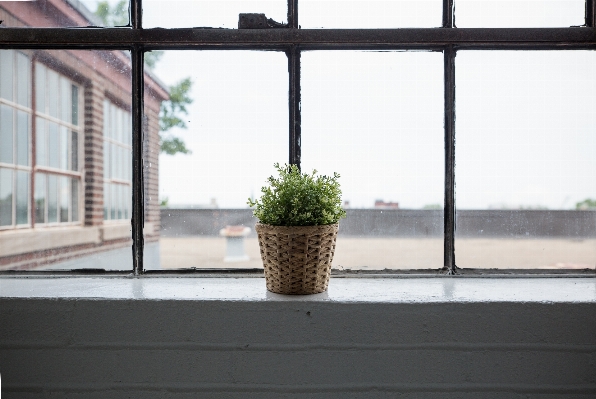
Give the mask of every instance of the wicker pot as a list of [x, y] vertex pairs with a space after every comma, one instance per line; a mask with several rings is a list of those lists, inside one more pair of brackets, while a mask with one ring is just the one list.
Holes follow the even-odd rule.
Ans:
[[264, 266], [267, 289], [272, 292], [283, 294], [313, 294], [327, 291], [339, 224], [312, 226], [274, 226], [258, 223], [255, 228], [258, 235], [261, 256]]

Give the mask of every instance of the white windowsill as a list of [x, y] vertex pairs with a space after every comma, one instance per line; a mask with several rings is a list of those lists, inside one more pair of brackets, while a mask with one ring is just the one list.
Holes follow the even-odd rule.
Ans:
[[0, 298], [40, 298], [102, 300], [173, 300], [246, 302], [281, 301], [307, 301], [340, 303], [355, 302], [378, 303], [448, 303], [523, 302], [546, 303], [596, 303], [596, 277], [564, 278], [521, 277], [517, 278], [428, 278], [365, 278], [332, 278], [328, 292], [309, 296], [290, 296], [275, 294], [266, 291], [264, 278], [226, 277], [201, 278], [197, 277], [157, 277], [143, 278], [121, 277], [62, 277], [52, 278], [36, 276], [21, 276], [0, 276]]

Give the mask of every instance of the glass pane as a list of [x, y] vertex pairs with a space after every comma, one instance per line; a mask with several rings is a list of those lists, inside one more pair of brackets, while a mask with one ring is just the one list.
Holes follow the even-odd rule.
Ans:
[[49, 133], [49, 167], [60, 168], [60, 154], [59, 135], [58, 131], [59, 129], [57, 124], [48, 121]]
[[125, 218], [129, 220], [132, 216], [131, 212], [132, 204], [132, 191], [131, 186], [126, 186], [125, 193]]
[[110, 219], [113, 219], [111, 220], [117, 219], [118, 197], [118, 188], [116, 184], [112, 184], [110, 188], [111, 195], [110, 208]]
[[110, 215], [109, 216], [110, 202], [110, 186], [107, 182], [104, 185], [104, 189], [103, 196], [104, 194], [103, 204], [104, 216], [104, 220], [108, 220]]
[[[0, 108], [0, 152], [4, 179], [10, 179], [10, 191], [3, 185], [2, 190], [9, 198], [2, 203], [3, 221], [8, 224], [0, 230], [0, 270], [33, 270], [102, 268], [115, 270], [132, 269], [130, 222], [123, 220], [104, 224], [102, 217], [104, 183], [113, 184], [104, 181], [101, 169], [106, 167], [102, 153], [104, 142], [101, 132], [104, 124], [102, 108], [105, 99], [110, 99], [123, 110], [130, 109], [132, 95], [130, 55], [127, 51], [105, 50], [98, 52], [83, 50], [70, 50], [22, 49], [21, 60], [27, 65], [17, 65], [17, 51], [9, 52], [14, 62], [12, 86], [14, 103], [19, 95], [36, 107], [31, 110], [3, 99]], [[160, 120], [156, 117], [147, 127], [157, 135]], [[21, 85], [19, 75], [21, 68], [31, 75]], [[157, 149], [157, 137], [147, 141], [147, 147]], [[168, 96], [167, 88], [160, 86], [159, 90], [164, 98]], [[19, 241], [12, 232], [16, 227], [19, 222]], [[6, 162], [18, 165], [18, 171], [7, 167]], [[30, 62], [35, 50], [35, 73]], [[32, 169], [32, 155], [37, 161]], [[84, 97], [81, 84], [86, 88]], [[86, 158], [82, 159], [84, 147]], [[4, 69], [4, 60], [0, 67]]]
[[76, 171], [78, 171], [78, 136], [77, 132], [73, 131], [71, 131], [71, 170]]
[[36, 103], [35, 107], [37, 112], [45, 114], [47, 113], [46, 108], [46, 83], [47, 69], [44, 65], [40, 63], [35, 63], [35, 77], [36, 99]]
[[78, 183], [79, 183], [77, 179], [71, 179], [71, 185], [72, 189], [71, 194], [71, 205], [72, 221], [75, 222], [79, 220], [78, 216], [79, 212], [79, 198]]
[[109, 137], [115, 140], [116, 138], [116, 107], [112, 104], [110, 102], [109, 107], [109, 126], [108, 137]]
[[17, 73], [17, 103], [25, 107], [30, 108], [31, 104], [31, 92], [30, 88], [31, 74], [31, 65], [27, 56], [19, 52], [16, 53], [17, 67], [16, 71]]
[[4, 105], [0, 105], [0, 162], [7, 163], [13, 163], [13, 116], [13, 109], [10, 107]]
[[465, 28], [482, 27], [486, 28], [533, 27], [566, 27], [583, 25], [585, 21], [585, 0], [463, 0], [455, 0], [455, 23], [458, 28]]
[[[285, 163], [288, 157], [288, 89], [287, 56], [281, 52], [235, 51], [172, 51], [165, 53], [154, 72], [170, 87], [178, 85], [188, 77], [192, 83], [187, 94], [192, 103], [187, 104], [188, 115], [179, 114], [188, 129], [172, 128], [165, 135], [167, 150], [179, 149], [172, 139], [178, 138], [191, 153], [162, 154], [150, 147], [146, 147], [145, 163], [145, 264], [150, 268], [170, 269], [196, 267], [201, 268], [263, 268], [254, 227], [256, 221], [247, 205], [248, 198], [258, 195], [261, 187], [272, 173], [274, 162]], [[162, 94], [153, 89], [154, 96], [144, 102], [149, 125], [158, 113]], [[237, 246], [219, 233], [229, 225], [235, 226], [244, 234], [244, 226], [250, 231]], [[158, 84], [147, 80], [145, 86]], [[160, 209], [160, 202], [167, 206]]]
[[118, 176], [117, 161], [118, 163], [119, 157], [118, 159], [117, 147], [114, 143], [110, 143], [110, 158], [111, 162], [110, 171], [110, 178], [117, 178]]
[[58, 177], [54, 175], [49, 175], [48, 178], [48, 223], [54, 223], [58, 222]]
[[59, 149], [59, 157], [60, 155], [59, 164], [60, 169], [68, 169], [68, 160], [69, 156], [68, 149], [68, 129], [64, 126], [60, 126]]
[[16, 185], [16, 223], [17, 225], [29, 223], [29, 196], [30, 176], [30, 172], [20, 171], [16, 171], [16, 178], [17, 176]]
[[221, 27], [235, 30], [238, 26], [239, 13], [264, 13], [267, 17], [281, 23], [287, 21], [287, 0], [196, 0], [192, 1], [180, 0], [144, 0], [143, 5], [143, 25], [148, 28], [159, 27], [166, 28], [189, 27]]
[[72, 97], [71, 104], [71, 111], [72, 119], [71, 121], [73, 125], [78, 125], [78, 109], [79, 105], [78, 98], [78, 87], [74, 86], [71, 86], [71, 93]]
[[58, 118], [58, 112], [59, 96], [58, 92], [59, 88], [59, 75], [55, 71], [48, 69], [47, 71], [48, 91], [49, 115], [53, 117]]
[[118, 184], [117, 189], [118, 202], [117, 209], [117, 218], [119, 219], [123, 219], [124, 217], [123, 211], [124, 199], [125, 201], [124, 194], [124, 186]]
[[14, 64], [14, 50], [0, 50], [0, 97], [5, 99], [9, 101], [14, 101], [13, 98]]
[[46, 6], [45, 1], [41, 7], [34, 1], [19, 1], [0, 1], [0, 13], [5, 16], [2, 26], [11, 27], [76, 27], [99, 26], [125, 26], [129, 24], [129, 2], [118, 0], [99, 1], [95, 0], [73, 0], [53, 2]]
[[48, 166], [47, 152], [48, 144], [46, 126], [45, 120], [41, 118], [36, 118], [36, 142], [35, 146], [36, 150], [36, 161], [37, 165], [42, 166]]
[[60, 222], [68, 222], [68, 203], [71, 195], [69, 185], [69, 178], [60, 175], [59, 180], [59, 190], [60, 212]]
[[440, 27], [442, 22], [442, 1], [438, 0], [299, 0], [299, 23], [304, 28], [358, 28], [362, 29], [420, 27]]
[[110, 156], [110, 143], [106, 141], [105, 140], [103, 145], [104, 147], [103, 158], [104, 156], [104, 167], [103, 169], [104, 179], [106, 179], [110, 178], [110, 167], [111, 163]]
[[47, 175], [38, 173], [35, 176], [35, 223], [45, 223], [46, 221], [45, 217], [46, 197], [46, 187]]
[[596, 102], [593, 94], [596, 89], [596, 53], [592, 51], [490, 51], [458, 52], [456, 61], [457, 85], [457, 116], [456, 185], [457, 203], [456, 258], [458, 266], [476, 268], [593, 268], [596, 261], [596, 128]]
[[0, 168], [0, 226], [8, 226], [12, 225], [12, 210], [13, 188], [13, 170], [10, 169]]
[[444, 134], [443, 127], [443, 57], [441, 53], [419, 52], [390, 52], [316, 51], [302, 54], [302, 170], [310, 172], [313, 168], [326, 175], [339, 172], [347, 218], [341, 220], [333, 268], [374, 269], [397, 268], [414, 269], [443, 267]]
[[29, 165], [29, 114], [18, 110], [17, 115], [17, 164], [22, 165]]
[[71, 103], [72, 89], [69, 81], [61, 76], [60, 83], [60, 119], [65, 122], [70, 123], [72, 120], [70, 114], [72, 105]]

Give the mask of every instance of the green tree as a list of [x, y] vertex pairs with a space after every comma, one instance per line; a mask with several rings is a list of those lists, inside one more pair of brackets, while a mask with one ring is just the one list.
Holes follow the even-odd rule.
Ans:
[[158, 61], [160, 60], [164, 53], [164, 51], [156, 50], [148, 52], [147, 51], [144, 55], [144, 61], [145, 67], [150, 68], [148, 69], [153, 69]]
[[189, 76], [170, 88], [170, 99], [166, 101], [162, 102], [160, 112], [160, 140], [161, 152], [170, 155], [174, 155], [177, 153], [190, 154], [192, 153], [181, 139], [165, 132], [175, 127], [186, 129], [188, 127], [182, 117], [188, 115], [188, 111], [186, 107], [194, 101], [189, 97], [189, 92], [192, 87], [192, 82]]
[[115, 6], [110, 6], [109, 2], [104, 0], [97, 3], [97, 8], [95, 13], [102, 21], [104, 26], [125, 26], [129, 25], [129, 12], [128, 8], [129, 2], [126, 0], [120, 0]]
[[[175, 127], [186, 129], [187, 127], [183, 119], [188, 113], [186, 106], [192, 103], [193, 100], [188, 96], [192, 86], [192, 82], [190, 78], [186, 78], [175, 85], [170, 87], [170, 99], [166, 101], [162, 102], [160, 112], [160, 148], [161, 152], [169, 155], [174, 155], [178, 153], [189, 154], [193, 153], [186, 146], [183, 140], [165, 132]], [[102, 21], [105, 26], [125, 26], [129, 24], [128, 0], [121, 0], [112, 7], [107, 0], [98, 2], [95, 13]], [[163, 51], [152, 51], [144, 53], [144, 64], [149, 69], [153, 69], [164, 53]]]

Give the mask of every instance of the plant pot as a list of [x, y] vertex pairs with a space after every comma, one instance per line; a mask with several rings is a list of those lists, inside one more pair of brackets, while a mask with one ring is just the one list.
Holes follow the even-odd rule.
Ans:
[[338, 224], [311, 226], [275, 226], [257, 223], [255, 227], [258, 237], [261, 256], [264, 267], [267, 289], [272, 292], [283, 294], [313, 294], [323, 292], [327, 290], [338, 229]]

